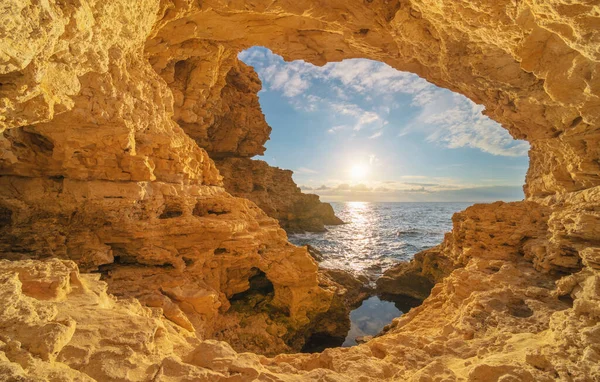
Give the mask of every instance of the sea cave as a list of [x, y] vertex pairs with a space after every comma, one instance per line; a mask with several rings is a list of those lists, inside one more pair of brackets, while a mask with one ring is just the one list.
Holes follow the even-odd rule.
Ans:
[[[590, 381], [600, 380], [600, 144], [600, 8], [593, 2], [526, 2], [382, 0], [310, 2], [270, 1], [34, 1], [13, 1], [3, 5], [0, 47], [0, 293], [0, 374], [3, 380], [34, 381]], [[291, 172], [252, 158], [263, 153], [271, 132], [257, 95], [263, 85], [256, 70], [239, 58], [251, 47], [264, 47], [288, 62], [298, 60], [319, 67], [352, 59], [368, 59], [419, 77], [436, 86], [464, 96], [514, 137], [529, 144], [524, 200], [476, 204], [456, 212], [441, 242], [384, 271], [376, 280], [361, 280], [345, 271], [320, 268], [318, 249], [290, 243], [294, 234], [343, 224], [333, 207], [296, 186]], [[349, 313], [373, 296], [400, 296], [414, 300], [377, 335], [351, 347], [341, 347], [351, 326]], [[357, 164], [349, 170], [356, 179], [364, 176], [365, 169]], [[336, 338], [335, 346], [320, 343]]]

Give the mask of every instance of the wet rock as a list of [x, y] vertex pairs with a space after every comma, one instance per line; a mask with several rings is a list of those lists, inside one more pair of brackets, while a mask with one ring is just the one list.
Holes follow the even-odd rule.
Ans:
[[348, 308], [352, 309], [360, 305], [362, 301], [372, 295], [373, 295], [374, 291], [370, 284], [370, 280], [364, 275], [356, 275], [348, 271], [336, 269], [331, 269], [321, 268], [319, 272], [321, 276], [341, 286], [343, 288], [338, 288], [338, 294], [343, 296], [344, 303]]
[[323, 268], [319, 270], [319, 286], [333, 293], [334, 297], [328, 311], [315, 317], [312, 324], [309, 328], [309, 333], [301, 351], [310, 353], [322, 351], [327, 348], [341, 346], [351, 326], [350, 319], [350, 312], [361, 304], [362, 301], [372, 295], [374, 291], [369, 284], [369, 280], [363, 276], [356, 276], [347, 271]]
[[413, 267], [411, 263], [402, 263], [385, 272], [376, 282], [376, 287], [377, 293], [381, 295], [402, 296], [406, 296], [421, 300], [423, 300], [428, 297], [434, 284], [429, 278], [423, 276], [419, 269]]
[[[501, 260], [515, 260], [525, 257], [534, 259], [534, 264], [538, 264], [536, 257], [540, 253], [546, 253], [546, 244], [542, 244], [538, 238], [544, 236], [550, 214], [548, 207], [532, 202], [517, 202], [511, 203], [497, 202], [492, 204], [477, 204], [453, 215], [453, 231], [446, 235], [443, 243], [430, 249], [417, 253], [411, 261], [399, 263], [386, 271], [377, 281], [377, 293], [387, 295], [406, 296], [422, 300], [428, 296], [435, 283], [440, 282], [455, 269], [465, 265], [472, 257]], [[546, 271], [557, 271], [565, 269], [568, 260], [561, 260], [560, 265], [557, 261], [554, 268], [550, 265], [546, 265]], [[567, 252], [561, 254], [562, 259], [573, 259]], [[576, 261], [572, 269], [578, 269]], [[494, 272], [498, 269], [490, 268], [489, 272]]]
[[305, 246], [308, 252], [315, 261], [320, 262], [324, 259], [322, 254], [318, 249], [313, 246], [309, 244], [305, 245]]
[[[395, 296], [405, 296], [419, 300], [423, 300], [428, 297], [435, 283], [435, 278], [425, 270], [423, 268], [423, 258], [426, 254], [422, 252], [414, 256], [416, 257], [409, 262], [402, 262], [385, 271], [381, 277], [376, 280], [376, 290], [378, 295], [386, 295], [392, 298]], [[435, 252], [429, 251], [428, 255]]]

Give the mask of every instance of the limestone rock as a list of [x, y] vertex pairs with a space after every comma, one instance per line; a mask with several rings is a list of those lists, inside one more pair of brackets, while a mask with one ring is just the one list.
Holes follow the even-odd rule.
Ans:
[[[381, 294], [405, 296], [423, 300], [428, 296], [433, 286], [457, 268], [466, 265], [471, 258], [478, 258], [504, 260], [516, 260], [522, 257], [532, 258], [542, 251], [546, 257], [545, 238], [550, 210], [542, 205], [531, 202], [515, 202], [511, 203], [498, 202], [491, 204], [477, 204], [453, 215], [453, 230], [445, 236], [444, 242], [438, 246], [416, 254], [410, 262], [401, 263], [387, 270], [377, 282], [377, 292]], [[558, 265], [543, 267], [544, 271], [553, 272], [562, 271], [563, 267]], [[541, 269], [543, 268], [534, 262]]]
[[[301, 347], [302, 338], [295, 340], [296, 332], [307, 333], [309, 318], [329, 310], [334, 292], [322, 290], [318, 285], [317, 266], [304, 248], [297, 248], [288, 243], [284, 231], [251, 202], [231, 196], [218, 187], [170, 184], [158, 182], [140, 183], [132, 182], [126, 183], [14, 177], [1, 177], [0, 181], [5, 185], [0, 190], [5, 219], [0, 230], [0, 247], [4, 258], [14, 259], [55, 257], [74, 260], [86, 271], [100, 271], [110, 287], [110, 292], [122, 297], [135, 297], [149, 306], [163, 308], [166, 317], [203, 337], [213, 337], [226, 328], [215, 323], [236, 323], [221, 318], [229, 313], [231, 297], [249, 289], [249, 279], [260, 269], [273, 285], [272, 306], [283, 311], [275, 319], [285, 322], [285, 338]], [[40, 284], [44, 283], [42, 275], [34, 274]], [[290, 345], [280, 346], [288, 352]]]
[[364, 300], [372, 295], [374, 291], [370, 284], [370, 280], [366, 276], [362, 275], [357, 276], [345, 270], [321, 268], [320, 271], [322, 278], [321, 284], [324, 278], [341, 286], [336, 288], [338, 294], [343, 296], [344, 304], [350, 309], [358, 307], [362, 302]]
[[377, 290], [377, 294], [385, 296], [403, 296], [421, 300], [426, 299], [429, 295], [434, 284], [429, 278], [423, 275], [424, 272], [416, 260], [409, 262], [402, 262], [385, 271], [383, 275], [376, 280]]
[[[150, 57], [150, 61], [172, 91], [174, 99], [174, 120], [214, 159], [226, 157], [250, 157], [263, 154], [265, 150], [264, 143], [268, 140], [271, 129], [266, 122], [261, 110], [257, 94], [261, 87], [261, 83], [254, 69], [237, 60], [235, 51], [228, 50], [217, 44], [196, 41], [184, 43], [175, 55], [163, 56], [160, 50]], [[154, 54], [153, 47], [147, 46], [147, 53]]]
[[330, 204], [321, 203], [317, 195], [303, 194], [291, 178], [291, 172], [269, 166], [264, 162], [248, 158], [265, 152], [264, 144], [268, 139], [271, 131], [261, 110], [257, 94], [261, 87], [261, 83], [254, 69], [236, 59], [237, 52], [209, 42], [187, 41], [166, 57], [163, 49], [153, 46], [152, 42], [147, 43], [147, 51], [154, 68], [167, 83], [174, 96], [174, 119], [216, 162], [220, 172], [225, 178], [225, 189], [233, 195], [246, 198], [253, 201], [270, 216], [279, 220], [282, 227], [288, 232], [325, 230], [324, 225], [341, 224], [341, 220], [335, 216]]
[[356, 342], [360, 344], [365, 343], [372, 339], [374, 337], [370, 336], [358, 336], [360, 337], [356, 337]]
[[302, 193], [292, 179], [292, 171], [269, 166], [266, 162], [242, 158], [228, 158], [215, 162], [224, 179], [225, 189], [233, 195], [251, 200], [270, 216], [278, 220], [282, 228], [289, 232], [301, 232], [305, 231], [318, 232], [325, 230], [325, 225], [335, 225], [344, 223], [334, 214], [333, 208], [327, 203], [320, 202], [318, 195]]
[[[577, 374], [581, 380], [595, 380], [600, 374], [600, 370], [595, 362], [598, 324], [596, 275], [588, 270], [561, 282], [560, 294], [572, 294], [575, 304], [557, 299], [553, 291], [555, 278], [537, 271], [526, 261], [471, 259], [467, 266], [456, 270], [438, 284], [423, 305], [396, 319], [387, 333], [357, 347], [330, 349], [320, 354], [280, 355], [269, 359], [247, 353], [239, 354], [224, 342], [211, 340], [203, 341], [163, 317], [159, 309], [142, 307], [136, 300], [117, 300], [106, 294], [106, 285], [98, 280], [98, 275], [80, 275], [73, 263], [56, 260], [40, 261], [0, 262], [3, 328], [0, 346], [0, 370], [8, 377], [41, 380], [53, 376], [62, 380], [182, 380], [225, 380], [235, 375], [239, 380], [249, 381], [259, 377], [295, 380], [406, 380], [440, 374], [467, 379], [561, 380]], [[26, 282], [19, 278], [39, 272], [60, 281], [54, 284], [56, 298], [47, 299], [45, 294], [24, 294]]]
[[323, 254], [318, 249], [313, 246], [309, 244], [305, 245], [305, 246], [309, 254], [315, 261], [319, 263], [323, 261], [324, 259]]
[[[94, 380], [105, 381], [256, 380], [517, 380], [522, 381], [599, 380], [599, 331], [598, 211], [600, 204], [600, 82], [598, 6], [591, 1], [379, 1], [345, 2], [178, 0], [43, 2], [10, 0], [0, 13], [0, 242], [0, 268], [0, 374], [10, 380]], [[222, 161], [245, 160], [261, 152], [269, 132], [254, 94], [260, 88], [253, 71], [236, 60], [238, 52], [255, 45], [267, 46], [287, 60], [300, 59], [316, 64], [359, 57], [382, 61], [399, 70], [409, 71], [485, 106], [485, 113], [531, 146], [524, 202], [475, 206], [454, 216], [454, 226], [441, 245], [414, 260], [421, 275], [437, 283], [424, 303], [393, 322], [386, 334], [349, 349], [329, 349], [319, 354], [281, 354], [271, 358], [236, 351], [217, 337], [228, 340], [239, 350], [285, 352], [301, 347], [310, 330], [340, 331], [332, 320], [319, 324], [328, 310], [341, 311], [334, 284], [319, 286], [318, 268], [304, 249], [291, 246], [277, 223], [251, 202], [230, 196], [210, 154]], [[302, 199], [290, 185], [284, 193], [312, 212], [306, 217], [265, 197], [265, 205], [285, 211], [284, 222], [327, 216], [312, 196]], [[262, 168], [263, 177], [289, 179], [292, 174]]]

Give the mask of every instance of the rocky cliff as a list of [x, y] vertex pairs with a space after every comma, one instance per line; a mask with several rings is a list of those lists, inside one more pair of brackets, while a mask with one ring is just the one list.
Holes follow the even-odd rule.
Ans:
[[[353, 380], [592, 381], [600, 379], [600, 289], [600, 79], [600, 11], [594, 1], [405, 1], [371, 0], [359, 2], [246, 1], [92, 0], [81, 2], [9, 1], [0, 14], [0, 130], [0, 249], [1, 253], [0, 375], [9, 380], [186, 380]], [[487, 107], [485, 113], [531, 145], [525, 202], [474, 206], [454, 216], [454, 228], [439, 247], [419, 256], [410, 271], [436, 284], [423, 304], [395, 321], [383, 335], [357, 347], [312, 354], [281, 354], [270, 358], [233, 349], [271, 354], [300, 348], [307, 336], [320, 330], [340, 333], [326, 312], [339, 310], [339, 288], [317, 276], [317, 266], [304, 249], [289, 245], [283, 230], [251, 201], [229, 195], [212, 159], [247, 158], [260, 152], [269, 133], [255, 98], [259, 86], [236, 54], [253, 45], [264, 45], [287, 59], [302, 59], [317, 64], [355, 57], [376, 59], [462, 94]]]
[[[343, 223], [335, 215], [331, 206], [326, 203], [321, 203], [317, 195], [302, 193], [292, 179], [292, 172], [269, 166], [266, 162], [249, 158], [264, 153], [264, 144], [268, 140], [271, 129], [266, 122], [260, 106], [257, 93], [261, 88], [261, 82], [253, 68], [238, 60], [237, 51], [228, 49], [221, 45], [186, 41], [181, 47], [171, 48], [166, 56], [163, 50], [153, 46], [152, 40], [148, 48], [153, 66], [172, 90], [174, 97], [174, 119], [197, 144], [206, 150], [224, 177], [224, 188], [233, 195], [251, 200], [270, 216], [276, 219], [287, 232], [324, 231], [326, 226]], [[173, 54], [173, 49], [177, 50], [178, 54]]]
[[233, 195], [249, 199], [255, 203], [268, 215], [278, 220], [282, 228], [289, 232], [301, 232], [306, 231], [317, 232], [326, 230], [325, 225], [336, 225], [344, 223], [335, 214], [330, 204], [320, 202], [318, 194], [303, 194], [292, 178], [292, 171], [269, 166], [265, 161], [253, 160], [246, 158], [227, 158], [214, 161], [224, 179], [225, 189]]

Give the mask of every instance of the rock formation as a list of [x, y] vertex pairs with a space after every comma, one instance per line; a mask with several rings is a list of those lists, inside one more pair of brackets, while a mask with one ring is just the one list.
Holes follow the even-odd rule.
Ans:
[[[600, 379], [600, 291], [600, 79], [600, 17], [594, 1], [475, 1], [371, 0], [347, 2], [177, 0], [41, 2], [11, 0], [0, 14], [0, 130], [0, 249], [1, 253], [0, 374], [10, 380], [336, 380], [594, 381]], [[319, 280], [317, 266], [305, 250], [288, 244], [284, 231], [252, 202], [229, 195], [211, 157], [225, 163], [261, 153], [269, 131], [255, 98], [259, 85], [251, 70], [236, 59], [239, 51], [255, 45], [265, 45], [288, 60], [301, 59], [316, 64], [356, 57], [375, 59], [462, 94], [487, 107], [485, 113], [531, 145], [525, 202], [473, 206], [454, 217], [454, 228], [441, 245], [417, 258], [411, 270], [436, 283], [425, 302], [393, 322], [386, 334], [349, 349], [329, 349], [319, 354], [281, 354], [271, 358], [233, 350], [222, 338], [238, 349], [271, 354], [300, 348], [308, 335], [324, 328], [334, 334], [341, 330], [324, 317], [327, 311], [338, 311], [337, 287]], [[276, 170], [264, 170], [265, 179], [280, 178]]]
[[344, 223], [335, 214], [330, 204], [320, 202], [318, 194], [305, 194], [297, 187], [292, 178], [292, 171], [269, 166], [265, 161], [253, 160], [246, 158], [228, 158], [214, 161], [224, 179], [225, 189], [233, 195], [249, 199], [254, 202], [268, 215], [278, 220], [280, 224], [288, 233], [308, 231], [313, 232], [320, 232], [325, 230], [325, 225], [335, 225]]
[[[249, 158], [264, 153], [264, 143], [268, 140], [271, 130], [262, 114], [257, 94], [261, 87], [261, 82], [253, 68], [237, 60], [237, 51], [226, 49], [222, 46], [204, 42], [187, 41], [179, 47], [169, 49], [169, 55], [164, 56], [164, 51], [154, 46], [150, 41], [147, 48], [154, 68], [166, 82], [174, 95], [174, 119], [197, 144], [206, 150], [223, 176], [225, 189], [233, 195], [251, 200], [270, 216], [276, 219], [287, 232], [324, 231], [326, 225], [342, 224], [329, 204], [320, 202], [317, 195], [302, 193], [292, 179], [292, 172], [269, 166], [266, 162]], [[220, 59], [214, 60], [215, 54]]]
[[556, 273], [561, 271], [559, 263], [549, 269], [535, 261], [536, 254], [543, 250], [539, 247], [545, 245], [545, 240], [539, 240], [546, 234], [550, 210], [536, 203], [524, 202], [509, 203], [497, 202], [492, 204], [477, 204], [453, 215], [453, 230], [445, 236], [444, 241], [436, 247], [417, 253], [410, 262], [402, 262], [386, 271], [377, 281], [377, 292], [384, 295], [393, 295], [410, 297], [422, 300], [426, 298], [435, 284], [441, 281], [455, 269], [466, 266], [473, 257], [488, 259], [514, 260], [523, 257], [532, 261], [538, 269], [547, 272]]

